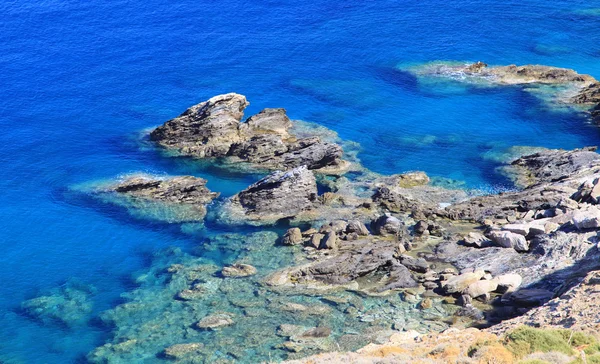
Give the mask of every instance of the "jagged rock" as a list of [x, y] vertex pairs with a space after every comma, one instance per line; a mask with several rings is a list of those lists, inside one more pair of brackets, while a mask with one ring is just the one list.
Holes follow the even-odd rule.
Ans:
[[418, 210], [422, 207], [418, 202], [396, 192], [387, 187], [378, 187], [372, 197], [374, 202], [388, 210], [392, 212], [410, 212], [414, 210]]
[[425, 232], [429, 232], [428, 231], [429, 224], [425, 221], [421, 220], [417, 222], [414, 227], [414, 232], [419, 235], [423, 235]]
[[307, 244], [307, 245], [316, 249], [319, 249], [321, 242], [325, 236], [324, 234], [316, 233], [312, 235]]
[[518, 234], [508, 231], [491, 231], [488, 236], [491, 240], [499, 246], [506, 248], [512, 248], [519, 252], [525, 252], [529, 250], [529, 244], [523, 235]]
[[593, 104], [595, 105], [600, 103], [600, 82], [596, 82], [581, 90], [575, 97], [573, 97], [571, 101], [576, 104]]
[[257, 269], [251, 265], [247, 264], [234, 264], [227, 267], [222, 268], [221, 274], [225, 277], [235, 277], [233, 278], [245, 277], [253, 275], [257, 273]]
[[210, 315], [205, 317], [199, 321], [196, 325], [197, 328], [205, 330], [208, 329], [212, 330], [220, 328], [225, 326], [229, 326], [235, 324], [230, 314], [216, 314], [214, 315]]
[[397, 180], [396, 185], [403, 188], [409, 188], [428, 184], [431, 181], [425, 172], [418, 171], [416, 172], [411, 172], [393, 176], [390, 177], [394, 178], [394, 176]]
[[292, 125], [284, 109], [266, 109], [242, 122], [243, 111], [249, 104], [243, 95], [230, 93], [216, 96], [190, 108], [181, 115], [169, 121], [151, 132], [150, 138], [162, 147], [196, 158], [223, 157], [250, 163], [259, 168], [270, 169], [287, 169], [305, 165], [310, 169], [327, 168], [328, 173], [336, 170], [341, 171], [347, 167], [347, 163], [341, 159], [343, 152], [339, 145], [323, 141], [317, 136], [298, 138], [289, 131]]
[[302, 243], [303, 239], [301, 231], [299, 228], [291, 228], [287, 230], [282, 239], [282, 243], [286, 245], [296, 245]]
[[530, 234], [530, 226], [527, 224], [513, 223], [511, 224], [507, 224], [502, 226], [502, 230], [509, 231], [509, 232], [521, 235], [525, 237]]
[[284, 172], [278, 171], [273, 173], [253, 184], [243, 191], [231, 198], [225, 208], [230, 214], [241, 215], [241, 219], [264, 221], [274, 221], [285, 218], [295, 217], [301, 213], [311, 209], [317, 199], [317, 186], [314, 174], [304, 166], [302, 166]]

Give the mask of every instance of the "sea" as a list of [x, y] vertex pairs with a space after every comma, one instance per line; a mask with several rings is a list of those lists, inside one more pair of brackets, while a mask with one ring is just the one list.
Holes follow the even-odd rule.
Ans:
[[[119, 336], [125, 321], [106, 320], [107, 313], [131, 300], [132, 291], [148, 289], [140, 279], [174, 251], [188, 259], [203, 259], [218, 267], [232, 260], [236, 249], [206, 249], [207, 242], [220, 238], [218, 246], [227, 246], [227, 234], [265, 234], [266, 229], [219, 226], [213, 223], [194, 229], [132, 214], [124, 209], [86, 196], [77, 186], [139, 172], [160, 175], [190, 174], [208, 179], [208, 187], [228, 198], [263, 176], [226, 170], [185, 158], [168, 158], [145, 140], [146, 131], [182, 113], [188, 107], [222, 93], [235, 92], [245, 95], [251, 104], [246, 111], [247, 117], [267, 107], [284, 107], [291, 118], [316, 123], [337, 132], [341, 139], [352, 143], [363, 166], [382, 175], [421, 170], [445, 184], [485, 193], [514, 188], [496, 169], [513, 147], [575, 148], [600, 144], [600, 130], [579, 110], [554, 104], [524, 87], [474, 87], [454, 82], [421, 82], [405, 69], [434, 61], [485, 62], [491, 65], [538, 64], [569, 68], [600, 78], [600, 0], [371, 0], [286, 1], [282, 0], [163, 1], [151, 0], [48, 0], [26, 1], [0, 0], [0, 286], [0, 363], [86, 363], [95, 349], [133, 337], [132, 333]], [[214, 354], [224, 361], [254, 362], [285, 359], [285, 352], [273, 346], [239, 354], [221, 350]], [[150, 345], [138, 347], [135, 355], [123, 359], [117, 351], [103, 358], [104, 362], [162, 362], [161, 348]], [[41, 317], [23, 309], [22, 303], [37, 297], [47, 301]], [[209, 335], [194, 337], [193, 329], [186, 340], [201, 340], [207, 348], [219, 337]], [[275, 248], [279, 255], [291, 256], [288, 246]], [[131, 326], [144, 324], [140, 318], [131, 318]], [[270, 330], [257, 335], [276, 336]]]

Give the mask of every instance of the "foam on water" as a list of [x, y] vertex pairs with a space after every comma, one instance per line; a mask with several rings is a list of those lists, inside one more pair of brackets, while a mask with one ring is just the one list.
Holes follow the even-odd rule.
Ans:
[[[75, 185], [136, 172], [163, 175], [191, 174], [208, 179], [208, 187], [229, 197], [258, 179], [260, 175], [235, 172], [185, 158], [168, 157], [145, 145], [139, 134], [177, 115], [191, 105], [223, 92], [239, 92], [249, 97], [248, 115], [267, 107], [286, 107], [291, 118], [314, 122], [336, 131], [342, 139], [359, 143], [362, 164], [373, 171], [387, 174], [422, 169], [440, 181], [459, 180], [467, 187], [489, 189], [510, 187], [507, 180], [495, 172], [497, 160], [489, 155], [513, 146], [572, 148], [598, 144], [598, 130], [576, 112], [550, 109], [537, 97], [519, 88], [475, 88], [446, 83], [424, 85], [394, 67], [400, 63], [418, 64], [441, 59], [474, 61], [481, 60], [491, 64], [536, 63], [571, 68], [600, 78], [600, 52], [597, 1], [581, 0], [466, 0], [443, 2], [437, 0], [276, 2], [272, 0], [168, 3], [155, 1], [64, 1], [20, 2], [9, 0], [0, 3], [0, 126], [0, 158], [3, 176], [0, 180], [0, 260], [2, 264], [0, 296], [0, 360], [5, 362], [60, 363], [76, 361], [111, 338], [111, 329], [97, 319], [101, 313], [132, 297], [126, 293], [145, 283], [131, 279], [133, 272], [157, 270], [156, 252], [170, 246], [208, 256], [217, 267], [229, 261], [233, 252], [195, 250], [206, 241], [198, 236], [234, 231], [249, 233], [247, 229], [215, 226], [173, 225], [132, 216], [125, 209], [84, 197], [70, 188]], [[92, 286], [90, 321], [69, 327], [22, 314], [22, 300], [64, 292], [75, 276], [83, 286]]]

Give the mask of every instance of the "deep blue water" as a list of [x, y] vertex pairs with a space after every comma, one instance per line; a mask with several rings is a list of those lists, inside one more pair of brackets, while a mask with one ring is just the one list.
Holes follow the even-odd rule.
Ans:
[[266, 107], [285, 107], [291, 117], [319, 123], [338, 132], [342, 138], [361, 143], [360, 158], [366, 167], [385, 174], [421, 169], [432, 175], [462, 180], [473, 188], [493, 188], [506, 181], [492, 172], [495, 165], [481, 155], [515, 145], [571, 148], [599, 144], [600, 133], [579, 114], [553, 111], [519, 88], [475, 90], [447, 85], [423, 88], [413, 78], [397, 70], [396, 65], [441, 60], [485, 61], [492, 64], [535, 63], [572, 68], [600, 79], [600, 17], [578, 11], [600, 7], [600, 0], [493, 0], [317, 1], [313, 2], [253, 1], [55, 1], [20, 2], [4, 0], [0, 2], [0, 163], [0, 265], [0, 362], [62, 363], [76, 360], [107, 339], [108, 329], [93, 323], [72, 330], [38, 323], [20, 314], [16, 308], [25, 300], [74, 278], [98, 288], [93, 300], [95, 313], [117, 305], [121, 293], [133, 287], [128, 277], [147, 263], [147, 256], [160, 248], [173, 245], [191, 249], [198, 241], [172, 227], [130, 217], [123, 211], [85, 198], [69, 190], [73, 185], [135, 171], [176, 174], [190, 173], [209, 178], [209, 187], [229, 196], [247, 185], [257, 177], [228, 174], [182, 160], [166, 159], [138, 144], [140, 131], [158, 125], [196, 103], [222, 92], [244, 93], [251, 102], [248, 115]]

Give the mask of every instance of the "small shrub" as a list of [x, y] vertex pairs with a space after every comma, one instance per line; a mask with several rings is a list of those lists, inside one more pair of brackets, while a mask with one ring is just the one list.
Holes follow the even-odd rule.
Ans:
[[548, 330], [525, 327], [520, 327], [506, 335], [506, 346], [516, 357], [521, 358], [528, 354], [535, 352], [545, 352], [556, 351], [564, 353], [568, 355], [573, 355], [574, 351], [568, 343], [561, 332], [562, 330]]

